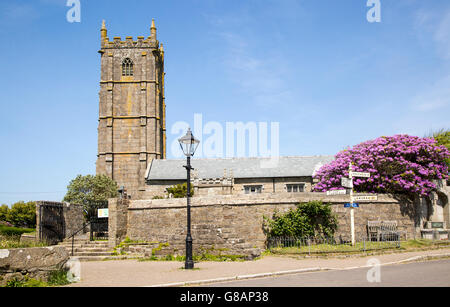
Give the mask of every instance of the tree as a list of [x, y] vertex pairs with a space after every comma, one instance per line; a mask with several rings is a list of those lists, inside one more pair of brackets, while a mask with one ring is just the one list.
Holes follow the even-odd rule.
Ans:
[[83, 205], [85, 211], [91, 214], [98, 208], [101, 203], [106, 201], [110, 198], [118, 197], [118, 187], [117, 183], [106, 175], [85, 175], [87, 176], [78, 175], [75, 179], [71, 181], [67, 187], [68, 191], [63, 200], [64, 201], [76, 204]]
[[437, 189], [435, 180], [448, 179], [448, 167], [445, 161], [450, 157], [450, 152], [446, 147], [438, 144], [434, 138], [423, 138], [406, 135], [396, 135], [389, 137], [382, 137], [362, 143], [340, 152], [335, 156], [335, 160], [324, 166], [316, 173], [315, 177], [318, 181], [313, 191], [324, 191], [341, 189], [341, 177], [348, 177], [349, 164], [352, 164], [353, 171], [371, 173], [370, 178], [354, 178], [354, 189], [358, 192], [416, 194], [424, 196]]
[[[437, 145], [444, 146], [450, 151], [450, 130], [441, 129], [441, 130], [435, 132], [430, 135], [429, 137], [435, 139], [437, 143]], [[446, 161], [448, 167], [450, 167], [450, 158], [447, 158]]]
[[311, 202], [298, 204], [296, 209], [291, 209], [287, 212], [282, 214], [276, 211], [271, 219], [265, 218], [266, 223], [265, 226], [269, 237], [291, 236], [298, 237], [332, 237], [337, 229], [337, 217], [332, 211], [330, 204], [325, 204], [320, 201], [309, 201]]
[[8, 205], [4, 204], [0, 206], [0, 221], [7, 221], [7, 214], [9, 209]]
[[[172, 194], [174, 198], [185, 198], [187, 195], [187, 183], [182, 183], [184, 184], [178, 184], [171, 187], [167, 188], [167, 192], [170, 194]], [[192, 196], [194, 195], [194, 191], [192, 187], [191, 186], [191, 191], [190, 195]]]
[[17, 227], [36, 228], [36, 202], [26, 202], [21, 201], [12, 205], [10, 209], [6, 212], [6, 221], [12, 224]]

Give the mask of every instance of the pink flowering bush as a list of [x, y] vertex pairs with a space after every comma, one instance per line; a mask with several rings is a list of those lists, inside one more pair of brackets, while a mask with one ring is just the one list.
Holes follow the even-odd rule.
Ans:
[[427, 195], [437, 187], [433, 180], [448, 179], [448, 167], [445, 161], [450, 157], [450, 151], [444, 146], [439, 146], [434, 138], [423, 138], [406, 135], [397, 135], [389, 137], [382, 137], [359, 144], [350, 149], [344, 150], [337, 154], [334, 161], [322, 167], [314, 176], [320, 181], [314, 186], [314, 191], [321, 192], [332, 190], [341, 189], [341, 177], [348, 177], [349, 163], [352, 163], [353, 171], [371, 173], [371, 178], [353, 178], [354, 191], [359, 192], [382, 193], [401, 193]]

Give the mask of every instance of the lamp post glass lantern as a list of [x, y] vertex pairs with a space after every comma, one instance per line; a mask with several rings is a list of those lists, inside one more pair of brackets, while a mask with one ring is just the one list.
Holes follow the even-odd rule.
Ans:
[[178, 140], [179, 143], [182, 150], [185, 155], [189, 158], [193, 156], [196, 150], [199, 145], [200, 141], [195, 138], [189, 128], [186, 134], [186, 135], [179, 139]]
[[191, 167], [190, 160], [194, 154], [200, 142], [200, 141], [195, 138], [189, 128], [185, 136], [184, 136], [178, 140], [181, 148], [183, 152], [187, 158], [187, 165], [183, 167], [185, 167], [187, 171], [187, 225], [186, 248], [186, 254], [185, 269], [194, 269], [194, 264], [192, 256], [192, 246], [191, 225], [190, 202], [190, 173], [193, 168]]

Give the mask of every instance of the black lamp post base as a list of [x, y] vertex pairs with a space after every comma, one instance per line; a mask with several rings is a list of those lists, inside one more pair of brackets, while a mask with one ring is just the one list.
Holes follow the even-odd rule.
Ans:
[[194, 264], [193, 260], [188, 260], [190, 261], [186, 261], [185, 264], [185, 269], [194, 269]]
[[186, 239], [186, 256], [185, 265], [185, 269], [193, 269], [194, 267], [194, 262], [192, 256], [192, 238], [189, 232]]

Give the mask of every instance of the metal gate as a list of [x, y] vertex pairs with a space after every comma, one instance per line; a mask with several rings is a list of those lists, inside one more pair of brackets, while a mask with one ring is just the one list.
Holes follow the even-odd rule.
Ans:
[[95, 240], [97, 239], [104, 240], [108, 239], [108, 218], [98, 218], [98, 209], [108, 209], [108, 201], [103, 202], [97, 202], [88, 213], [88, 219], [90, 222], [90, 240]]
[[62, 241], [65, 237], [65, 227], [63, 209], [63, 205], [59, 203], [44, 203], [39, 205], [39, 236], [40, 241], [46, 242], [48, 244], [53, 245], [57, 243]]

